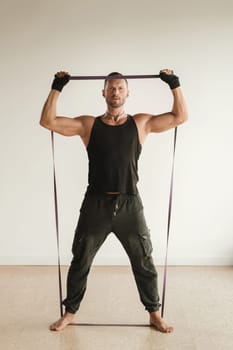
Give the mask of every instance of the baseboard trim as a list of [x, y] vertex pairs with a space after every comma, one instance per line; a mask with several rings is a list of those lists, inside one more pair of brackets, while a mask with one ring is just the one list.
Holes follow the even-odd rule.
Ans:
[[[233, 266], [233, 257], [198, 257], [194, 258], [180, 257], [179, 258], [173, 257], [169, 257], [168, 261], [168, 265], [173, 266]], [[4, 256], [0, 256], [0, 265], [57, 265], [57, 256], [20, 256], [16, 257]], [[97, 256], [94, 261], [92, 265], [129, 265], [129, 261], [127, 256]], [[71, 256], [61, 256], [61, 265], [69, 265], [72, 258]], [[164, 258], [158, 257], [154, 259], [155, 265], [164, 265]]]

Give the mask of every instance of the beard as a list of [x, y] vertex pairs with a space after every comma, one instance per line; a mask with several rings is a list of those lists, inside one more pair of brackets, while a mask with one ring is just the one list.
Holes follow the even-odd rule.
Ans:
[[107, 105], [113, 108], [118, 108], [124, 105], [125, 101], [125, 100], [118, 99], [114, 100], [115, 99], [110, 99], [107, 101]]

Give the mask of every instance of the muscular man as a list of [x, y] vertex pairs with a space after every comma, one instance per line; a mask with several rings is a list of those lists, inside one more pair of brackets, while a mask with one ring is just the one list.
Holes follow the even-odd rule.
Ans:
[[159, 311], [160, 307], [157, 282], [157, 274], [152, 257], [152, 246], [149, 231], [145, 221], [142, 202], [137, 189], [138, 174], [137, 164], [143, 143], [149, 133], [162, 132], [181, 124], [187, 120], [187, 109], [177, 76], [173, 74], [173, 70], [165, 69], [160, 71], [160, 78], [169, 85], [173, 95], [173, 106], [171, 111], [160, 115], [142, 114], [128, 115], [124, 110], [124, 105], [129, 94], [128, 83], [119, 73], [114, 72], [109, 75], [110, 79], [106, 79], [102, 93], [107, 105], [106, 112], [98, 117], [87, 115], [71, 118], [57, 116], [56, 107], [57, 100], [63, 87], [69, 80], [69, 73], [61, 71], [57, 73], [53, 82], [52, 87], [42, 112], [40, 123], [45, 128], [66, 136], [80, 135], [88, 153], [89, 164], [88, 187], [80, 211], [80, 216], [76, 229], [72, 248], [73, 258], [69, 270], [67, 280], [67, 296], [63, 303], [65, 307], [65, 315], [50, 326], [51, 330], [60, 331], [72, 322], [86, 290], [87, 278], [94, 256], [110, 232], [114, 232], [126, 251], [130, 261], [141, 301], [149, 314], [150, 324], [160, 331], [166, 333], [173, 332], [173, 327], [167, 325], [161, 317]]

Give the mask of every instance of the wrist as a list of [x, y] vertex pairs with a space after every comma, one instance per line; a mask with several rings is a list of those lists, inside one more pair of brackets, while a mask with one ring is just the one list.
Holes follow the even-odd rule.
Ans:
[[173, 76], [175, 77], [168, 83], [171, 90], [173, 90], [179, 87], [180, 87], [180, 82], [178, 77], [177, 76]]
[[58, 97], [61, 93], [60, 91], [52, 88], [50, 92], [50, 96], [54, 97]]
[[54, 81], [51, 87], [51, 91], [52, 90], [56, 91], [60, 93], [62, 91], [63, 87], [62, 88], [59, 84], [58, 85], [56, 81]]
[[53, 93], [55, 95], [59, 96], [61, 92], [62, 91], [55, 89], [57, 88], [51, 88], [51, 93]]

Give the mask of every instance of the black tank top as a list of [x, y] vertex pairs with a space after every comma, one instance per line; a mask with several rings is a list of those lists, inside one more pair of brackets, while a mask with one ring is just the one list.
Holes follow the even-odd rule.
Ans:
[[137, 127], [133, 118], [129, 114], [126, 121], [126, 122], [120, 125], [116, 126], [109, 125], [103, 122], [100, 116], [96, 118], [92, 129], [89, 143], [87, 147], [88, 157], [89, 158], [88, 191], [96, 193], [115, 192], [119, 192], [127, 194], [137, 194], [138, 170], [138, 161], [141, 150], [138, 134]]

